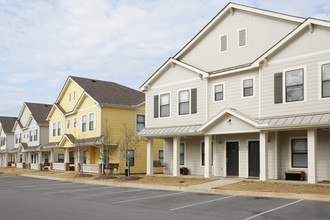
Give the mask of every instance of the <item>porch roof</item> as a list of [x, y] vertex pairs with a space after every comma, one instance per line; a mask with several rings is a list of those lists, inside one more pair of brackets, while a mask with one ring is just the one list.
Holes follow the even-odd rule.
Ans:
[[260, 120], [261, 126], [259, 126], [259, 129], [279, 129], [286, 128], [305, 127], [330, 126], [330, 114], [329, 112], [327, 113], [323, 113], [305, 114], [303, 115], [285, 116], [273, 118], [268, 118], [262, 119]]
[[141, 131], [138, 135], [141, 137], [171, 137], [181, 135], [179, 136], [190, 135], [200, 135], [203, 133], [199, 132], [198, 133], [199, 128], [203, 125], [189, 125], [185, 126], [178, 126], [166, 127], [150, 128], [146, 128]]

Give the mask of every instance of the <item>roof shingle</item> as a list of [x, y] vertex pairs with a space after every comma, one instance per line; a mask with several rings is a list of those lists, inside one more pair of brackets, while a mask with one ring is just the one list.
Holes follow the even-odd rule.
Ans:
[[31, 103], [25, 102], [25, 103], [31, 112], [31, 113], [33, 117], [39, 125], [40, 124], [44, 124], [48, 125], [48, 121], [46, 121], [46, 119], [52, 107], [52, 105], [51, 104], [35, 103]]
[[14, 127], [15, 121], [18, 119], [15, 117], [10, 117], [0, 116], [0, 121], [2, 125], [2, 127], [5, 133], [12, 133], [13, 125]]
[[89, 95], [99, 103], [102, 104], [116, 105], [133, 106], [139, 105], [145, 101], [145, 97], [144, 93], [113, 82], [98, 80], [79, 77], [74, 76], [70, 76], [70, 78], [86, 91]]

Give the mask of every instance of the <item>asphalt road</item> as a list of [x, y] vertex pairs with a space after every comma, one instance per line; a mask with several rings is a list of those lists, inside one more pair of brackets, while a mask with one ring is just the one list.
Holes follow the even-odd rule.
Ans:
[[109, 219], [114, 220], [121, 219], [144, 220], [167, 219], [193, 220], [210, 219], [298, 219], [330, 219], [330, 202], [325, 202], [287, 199], [241, 196], [235, 196], [158, 190], [85, 184], [50, 180], [38, 179], [16, 176], [4, 176], [0, 178], [0, 219], [22, 219], [26, 220], [49, 219]]

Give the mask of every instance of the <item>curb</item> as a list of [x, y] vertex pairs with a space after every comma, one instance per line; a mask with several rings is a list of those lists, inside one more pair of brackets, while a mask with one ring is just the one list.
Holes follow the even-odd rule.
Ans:
[[75, 180], [66, 178], [56, 177], [42, 176], [27, 174], [22, 174], [21, 176], [33, 178], [45, 179], [63, 181], [68, 181], [80, 183], [84, 183], [98, 185], [103, 185], [123, 187], [141, 188], [161, 190], [183, 191], [186, 192], [209, 193], [215, 194], [232, 195], [248, 196], [263, 197], [284, 198], [291, 199], [295, 199], [312, 200], [330, 202], [330, 195], [308, 194], [285, 193], [265, 192], [239, 191], [231, 190], [206, 189], [199, 189], [186, 187], [174, 186], [161, 185], [143, 184], [134, 183], [112, 182], [106, 182], [94, 180]]

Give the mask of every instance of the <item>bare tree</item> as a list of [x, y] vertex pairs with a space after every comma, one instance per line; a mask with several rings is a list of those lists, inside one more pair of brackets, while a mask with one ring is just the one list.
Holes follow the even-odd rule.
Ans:
[[128, 167], [128, 177], [130, 174], [131, 159], [135, 156], [136, 148], [140, 140], [136, 134], [136, 131], [127, 125], [127, 123], [123, 123], [122, 135], [119, 141], [120, 145], [120, 151], [122, 154], [124, 158], [126, 163], [126, 167]]
[[[99, 157], [102, 162], [102, 174], [109, 175], [110, 173], [110, 158], [111, 152], [110, 147], [112, 143], [113, 145], [113, 135], [112, 130], [106, 119], [103, 129], [103, 137], [101, 141], [100, 151], [99, 153]], [[105, 173], [104, 171], [105, 169]]]

